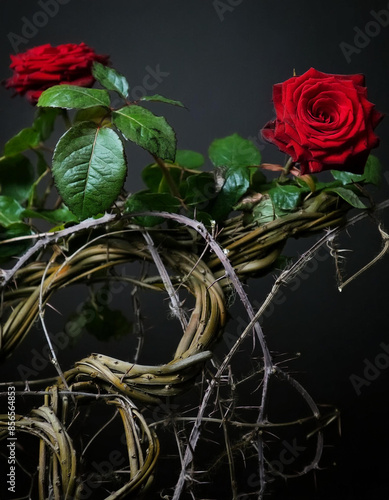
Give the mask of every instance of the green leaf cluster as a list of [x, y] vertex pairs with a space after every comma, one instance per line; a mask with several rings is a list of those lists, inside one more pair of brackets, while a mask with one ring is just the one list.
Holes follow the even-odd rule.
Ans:
[[[3, 239], [30, 235], [33, 231], [32, 225], [27, 223], [24, 219], [42, 218], [52, 223], [61, 224], [70, 220], [78, 220], [65, 208], [53, 210], [43, 208], [48, 193], [44, 191], [42, 196], [38, 195], [38, 186], [45, 177], [46, 179], [50, 170], [43, 151], [44, 143], [50, 136], [53, 131], [56, 118], [61, 115], [61, 110], [57, 109], [42, 108], [37, 110], [35, 118], [31, 127], [22, 129], [19, 133], [7, 141], [4, 148], [3, 155], [0, 159], [0, 194], [2, 201], [1, 205], [0, 224]], [[12, 224], [19, 224], [11, 229], [10, 224], [6, 222], [6, 214], [12, 212], [15, 219]], [[4, 254], [5, 245], [1, 246], [0, 255]], [[17, 227], [17, 235], [9, 232]], [[26, 155], [28, 151], [33, 153], [30, 157]], [[36, 162], [32, 162], [35, 156]]]
[[[0, 195], [14, 198], [16, 201], [30, 205], [34, 203], [38, 203], [36, 190], [41, 177], [45, 175], [48, 167], [42, 151], [43, 144], [49, 137], [53, 130], [55, 120], [59, 113], [58, 109], [38, 109], [34, 120], [32, 126], [23, 129], [13, 137], [7, 141], [4, 147], [3, 155], [0, 159]], [[24, 154], [32, 150], [36, 159], [36, 166], [33, 162], [33, 160]]]
[[[79, 220], [98, 215], [108, 210], [119, 197], [125, 181], [127, 169], [127, 160], [122, 142], [122, 138], [132, 142], [143, 148], [156, 158], [166, 161], [174, 161], [176, 153], [176, 137], [173, 129], [162, 116], [157, 116], [147, 109], [127, 100], [130, 87], [126, 78], [115, 70], [96, 62], [93, 67], [93, 74], [104, 89], [94, 89], [68, 85], [53, 86], [41, 94], [38, 103], [38, 107], [49, 108], [78, 109], [74, 123], [58, 142], [53, 157], [53, 174], [57, 190], [65, 203]], [[157, 101], [175, 105], [184, 106], [179, 101], [175, 101], [159, 95], [144, 97], [141, 101]], [[124, 100], [123, 106], [116, 108], [112, 105], [112, 100], [109, 91], [113, 91]]]
[[[31, 244], [30, 236], [35, 232], [33, 226], [29, 223], [29, 219], [39, 213], [39, 209], [35, 210], [30, 209], [34, 205], [39, 205], [36, 189], [41, 177], [45, 176], [47, 165], [40, 149], [44, 141], [48, 139], [54, 127], [54, 123], [59, 111], [51, 109], [38, 109], [31, 127], [23, 129], [17, 134], [6, 142], [0, 162], [0, 263], [25, 251]], [[36, 165], [25, 153], [31, 150], [36, 159]]]
[[[91, 71], [103, 88], [95, 89], [69, 85], [54, 86], [43, 92], [37, 104], [37, 114], [31, 126], [23, 129], [5, 144], [3, 155], [0, 159], [0, 224], [1, 240], [19, 238], [16, 246], [16, 241], [1, 245], [0, 258], [18, 254], [18, 250], [27, 246], [27, 240], [21, 244], [21, 236], [28, 236], [35, 231], [32, 220], [40, 219], [54, 225], [56, 229], [87, 218], [99, 216], [119, 202], [127, 172], [127, 160], [124, 149], [124, 140], [128, 140], [145, 149], [156, 159], [173, 163], [176, 155], [176, 135], [165, 119], [140, 106], [141, 102], [160, 102], [182, 107], [182, 103], [157, 94], [143, 97], [138, 104], [128, 100], [130, 86], [126, 78], [115, 70], [96, 62]], [[58, 141], [51, 161], [47, 159], [47, 149], [44, 143], [54, 130], [55, 120], [63, 117], [67, 130]], [[180, 203], [176, 198], [169, 199], [166, 192], [163, 199], [151, 204], [147, 201], [148, 209], [171, 210]], [[53, 177], [60, 198], [52, 208], [46, 206], [51, 192], [51, 177]], [[114, 107], [111, 92], [115, 93], [124, 101], [120, 107]], [[67, 109], [75, 110], [72, 122]], [[194, 160], [189, 158], [183, 162], [199, 162], [198, 157]], [[35, 165], [30, 156], [36, 159]]]
[[[313, 176], [305, 175], [298, 177], [289, 176], [288, 171], [278, 166], [268, 167], [272, 171], [282, 170], [281, 176], [270, 180], [265, 176], [266, 166], [261, 164], [261, 153], [253, 143], [236, 133], [214, 140], [209, 146], [207, 159], [201, 153], [186, 149], [177, 149], [176, 133], [163, 116], [158, 116], [144, 106], [156, 102], [184, 107], [181, 102], [156, 94], [143, 97], [133, 102], [129, 100], [130, 86], [126, 78], [112, 68], [95, 62], [92, 73], [102, 88], [95, 89], [68, 85], [54, 86], [43, 92], [38, 102], [36, 115], [31, 127], [23, 129], [6, 143], [0, 162], [0, 240], [11, 242], [0, 245], [0, 260], [15, 255], [27, 247], [30, 234], [36, 231], [32, 221], [40, 219], [58, 228], [92, 217], [97, 217], [109, 210], [131, 214], [135, 223], [148, 227], [160, 224], [165, 220], [149, 212], [180, 212], [209, 224], [223, 221], [234, 211], [244, 211], [246, 220], [263, 224], [298, 210], [317, 212], [325, 211], [329, 198], [360, 209], [366, 208], [369, 195], [364, 187], [369, 184], [379, 186], [381, 179], [381, 166], [377, 158], [369, 156], [363, 174], [333, 170], [331, 182], [320, 182]], [[123, 190], [128, 168], [125, 141], [136, 144], [151, 154], [153, 161], [141, 171], [146, 190], [129, 195]], [[57, 118], [63, 118], [68, 130], [57, 141], [52, 158], [48, 161], [45, 143], [52, 133]], [[60, 198], [52, 203], [52, 178]], [[74, 110], [71, 121], [68, 109]], [[120, 106], [115, 105], [119, 96]]]
[[[18, 201], [11, 197], [0, 195], [0, 263], [5, 261], [9, 258], [25, 251], [29, 246], [29, 241], [24, 239], [20, 239], [20, 237], [30, 236], [32, 233], [30, 226], [22, 222], [23, 216], [23, 208]], [[14, 239], [17, 238], [19, 239], [12, 241], [8, 244], [4, 244], [5, 241]]]
[[[215, 140], [210, 144], [208, 155], [215, 168], [213, 172], [202, 171], [206, 158], [200, 153], [189, 150], [177, 150], [175, 161], [166, 161], [162, 170], [159, 161], [146, 166], [141, 174], [147, 189], [141, 196], [133, 195], [127, 200], [126, 207], [127, 212], [134, 211], [134, 201], [139, 212], [142, 207], [138, 200], [145, 200], [144, 211], [152, 209], [151, 201], [155, 208], [165, 203], [164, 195], [174, 195], [180, 202], [182, 208], [191, 216], [208, 223], [212, 220], [221, 221], [232, 211], [239, 200], [249, 189], [251, 180], [261, 161], [260, 153], [253, 143], [236, 134], [224, 138]], [[172, 191], [172, 182], [175, 187], [175, 192]]]
[[31, 127], [25, 128], [23, 129], [13, 137], [7, 141], [4, 147], [4, 157], [11, 157], [20, 153], [22, 153], [29, 149], [34, 149], [38, 147], [40, 143], [46, 140], [50, 135], [54, 127], [55, 120], [58, 114], [58, 110], [54, 109], [39, 109], [35, 119]]
[[[126, 201], [126, 212], [131, 213], [156, 211], [161, 212], [177, 213], [180, 207], [180, 203], [178, 199], [168, 193], [161, 193], [142, 192], [131, 195]], [[135, 215], [133, 219], [136, 224], [147, 227], [151, 227], [160, 224], [165, 220], [161, 217], [150, 215]]]
[[378, 187], [381, 181], [381, 172], [382, 168], [378, 159], [371, 154], [367, 161], [363, 174], [357, 174], [335, 170], [331, 171], [334, 180], [327, 182], [318, 182], [315, 177], [309, 175], [310, 181], [303, 176], [292, 179], [278, 178], [267, 184], [265, 182], [259, 190], [264, 196], [252, 213], [254, 218], [258, 223], [264, 223], [299, 209], [306, 209], [318, 211], [325, 210], [327, 200], [325, 194], [334, 195], [340, 198], [353, 207], [360, 209], [368, 208], [365, 201], [369, 196], [365, 188], [368, 183]]

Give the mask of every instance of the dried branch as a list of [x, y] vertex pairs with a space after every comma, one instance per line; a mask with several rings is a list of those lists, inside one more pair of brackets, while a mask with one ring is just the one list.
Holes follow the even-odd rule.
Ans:
[[380, 252], [368, 263], [353, 275], [345, 281], [340, 283], [338, 287], [339, 292], [342, 292], [346, 285], [347, 285], [362, 274], [381, 259], [387, 252], [389, 248], [389, 236], [382, 228], [381, 224], [379, 224], [378, 229], [381, 235], [383, 242], [383, 246]]
[[142, 231], [142, 234], [146, 241], [148, 249], [152, 257], [160, 275], [164, 284], [166, 290], [169, 295], [171, 303], [170, 308], [174, 316], [178, 318], [181, 324], [182, 329], [184, 332], [188, 325], [187, 319], [181, 305], [178, 295], [173, 286], [168, 273], [166, 269], [150, 235], [147, 231]]
[[37, 239], [39, 240], [20, 257], [14, 267], [9, 270], [1, 269], [2, 281], [0, 281], [0, 285], [3, 286], [10, 282], [18, 269], [19, 269], [37, 252], [53, 242], [58, 242], [58, 240], [67, 236], [72, 235], [78, 232], [97, 227], [114, 221], [118, 217], [114, 214], [105, 214], [104, 216], [98, 219], [87, 219], [78, 224], [65, 229], [64, 230], [47, 233], [41, 233], [27, 237], [22, 237], [14, 238], [11, 240], [6, 240], [0, 243], [0, 244], [4, 244], [22, 239]]
[[51, 265], [55, 260], [58, 252], [54, 252], [46, 267], [42, 276], [39, 292], [39, 316], [44, 334], [45, 334], [46, 341], [49, 347], [50, 352], [51, 356], [51, 361], [55, 368], [65, 387], [69, 390], [69, 388], [66, 381], [62, 370], [59, 363], [55, 352], [52, 344], [50, 336], [47, 330], [44, 318], [44, 309], [43, 290], [46, 279], [47, 272]]

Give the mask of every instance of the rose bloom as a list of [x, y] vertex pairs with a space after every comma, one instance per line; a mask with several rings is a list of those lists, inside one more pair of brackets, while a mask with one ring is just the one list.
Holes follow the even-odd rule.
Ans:
[[300, 163], [301, 173], [312, 173], [330, 169], [339, 169], [356, 173], [362, 173], [371, 149], [377, 147], [379, 139], [374, 133], [375, 128], [383, 117], [367, 99], [364, 75], [341, 75], [325, 74], [312, 68], [302, 75], [293, 77], [282, 83], [273, 86], [273, 100], [276, 112], [276, 120], [268, 122], [262, 130], [262, 137], [278, 146], [280, 150], [286, 153], [296, 162]]
[[107, 65], [109, 61], [108, 56], [96, 54], [93, 49], [89, 47], [84, 43], [79, 44], [63, 44], [53, 48], [50, 44], [38, 46], [16, 55], [11, 55], [11, 63], [10, 67], [15, 74], [4, 83], [7, 88], [13, 88], [17, 94], [25, 95], [32, 104], [36, 103], [44, 90], [57, 84], [68, 84], [86, 87], [92, 86], [95, 80], [91, 68], [94, 61]]

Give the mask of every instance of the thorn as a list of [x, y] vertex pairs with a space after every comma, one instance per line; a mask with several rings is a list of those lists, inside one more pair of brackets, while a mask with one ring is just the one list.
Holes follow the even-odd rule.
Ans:
[[47, 303], [48, 308], [49, 307], [60, 315], [63, 316], [63, 314], [57, 309], [49, 303]]

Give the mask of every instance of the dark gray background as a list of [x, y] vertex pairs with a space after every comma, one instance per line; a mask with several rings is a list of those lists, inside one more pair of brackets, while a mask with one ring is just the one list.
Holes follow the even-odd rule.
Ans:
[[[374, 25], [371, 10], [387, 12], [389, 24], [389, 4], [385, 1], [263, 1], [247, 0], [215, 3], [211, 1], [103, 0], [69, 0], [27, 42], [19, 45], [19, 51], [44, 43], [58, 44], [84, 41], [98, 52], [109, 54], [114, 67], [125, 74], [133, 87], [144, 85], [147, 67], [158, 68], [165, 74], [156, 88], [148, 91], [183, 101], [189, 111], [157, 105], [152, 109], [166, 116], [177, 132], [179, 147], [197, 150], [205, 154], [212, 139], [236, 132], [257, 142], [267, 163], [283, 161], [283, 157], [274, 146], [263, 144], [258, 131], [274, 115], [271, 100], [272, 85], [311, 67], [330, 73], [362, 73], [366, 75], [370, 99], [382, 113], [389, 111], [389, 27]], [[366, 359], [373, 362], [382, 349], [379, 344], [388, 342], [388, 294], [387, 281], [389, 262], [387, 257], [339, 294], [337, 290], [333, 262], [328, 258], [302, 283], [297, 292], [287, 292], [287, 299], [265, 322], [264, 326], [270, 348], [282, 352], [301, 352], [301, 358], [289, 365], [318, 402], [336, 405], [342, 411], [342, 439], [334, 439], [333, 461], [338, 465], [316, 474], [317, 490], [312, 476], [307, 480], [278, 484], [278, 499], [387, 499], [389, 495], [387, 475], [389, 463], [388, 402], [388, 371], [384, 370], [357, 396], [350, 381], [352, 373], [362, 377]], [[10, 32], [21, 35], [26, 19], [31, 21], [42, 8], [37, 1], [3, 0], [0, 5], [0, 78], [8, 77], [9, 54], [15, 50], [10, 41]], [[350, 248], [348, 273], [356, 270], [380, 249], [380, 240], [373, 224], [366, 221], [342, 239], [342, 248]], [[10, 92], [0, 88], [1, 144], [31, 121], [33, 110], [25, 100], [17, 97], [12, 100]], [[140, 170], [149, 161], [146, 154], [133, 147], [128, 147], [129, 172], [127, 188], [136, 191], [141, 187]], [[375, 152], [387, 170], [389, 157], [388, 118], [376, 129], [383, 142]], [[261, 280], [251, 280], [247, 289], [254, 301], [262, 301], [271, 284], [271, 276]], [[308, 248], [309, 241], [301, 239], [288, 246], [288, 255], [298, 255]], [[341, 43], [354, 44], [366, 45], [347, 60], [341, 48]], [[381, 201], [389, 196], [389, 174], [375, 198]], [[2, 370], [3, 380], [11, 376], [13, 367], [11, 359]], [[84, 354], [74, 350], [63, 362], [68, 363]], [[28, 359], [33, 341], [29, 341], [21, 355]], [[82, 346], [86, 353], [106, 346], [91, 347], [86, 341]], [[238, 327], [233, 321], [227, 329], [233, 334]], [[367, 31], [371, 36], [355, 39], [358, 33]], [[61, 312], [72, 308], [63, 300]], [[382, 215], [388, 229], [388, 216]], [[226, 492], [218, 498], [229, 498]]]

